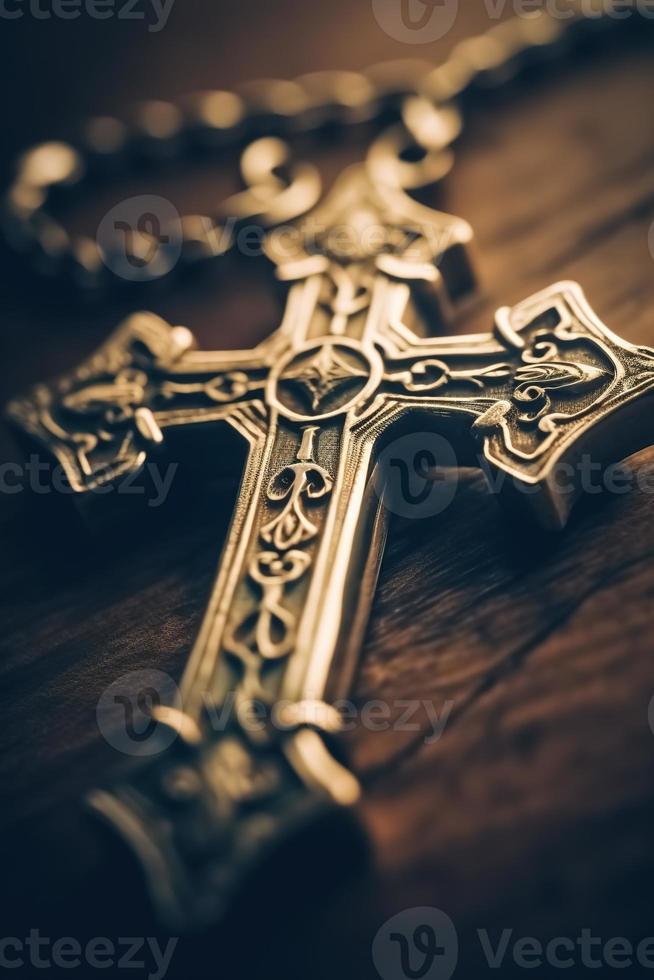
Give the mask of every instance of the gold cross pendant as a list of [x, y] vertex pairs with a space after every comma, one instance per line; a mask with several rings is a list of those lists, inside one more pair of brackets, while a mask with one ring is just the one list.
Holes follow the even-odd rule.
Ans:
[[[266, 249], [290, 289], [282, 325], [254, 351], [198, 352], [190, 332], [145, 313], [132, 316], [96, 354], [72, 374], [11, 404], [11, 418], [57, 459], [80, 498], [102, 485], [140, 470], [172, 429], [203, 426], [211, 448], [216, 425], [231, 425], [247, 442], [249, 453], [230, 530], [208, 608], [181, 685], [181, 704], [156, 708], [155, 721], [176, 733], [174, 744], [121, 782], [91, 794], [90, 803], [126, 837], [142, 861], [160, 915], [174, 928], [217, 918], [262, 854], [297, 827], [345, 813], [360, 795], [357, 780], [331, 752], [340, 717], [331, 704], [348, 692], [367, 620], [385, 540], [386, 512], [374, 479], [377, 456], [399, 433], [436, 431], [450, 440], [461, 463], [482, 465], [504, 494], [550, 528], [563, 528], [579, 487], [573, 482], [585, 454], [606, 464], [650, 442], [645, 424], [654, 394], [654, 351], [621, 341], [598, 320], [575, 283], [559, 283], [498, 314], [492, 333], [471, 336], [428, 337], [423, 324], [444, 326], [449, 302], [472, 287], [468, 224], [418, 205], [401, 192], [374, 187], [362, 167], [345, 172], [325, 204], [297, 225], [295, 237], [271, 231]], [[224, 731], [212, 729], [211, 711], [232, 698], [236, 709]], [[266, 706], [266, 725], [249, 726], [246, 718], [253, 705]]]

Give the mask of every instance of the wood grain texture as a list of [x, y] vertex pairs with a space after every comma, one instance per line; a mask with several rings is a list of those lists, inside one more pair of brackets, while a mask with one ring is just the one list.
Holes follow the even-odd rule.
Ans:
[[[652, 637], [654, 570], [654, 450], [628, 460], [629, 492], [586, 497], [563, 536], [549, 538], [501, 513], [479, 474], [465, 470], [448, 513], [426, 521], [394, 520], [362, 660], [355, 701], [384, 700], [398, 718], [405, 698], [452, 708], [442, 739], [427, 744], [428, 717], [419, 713], [420, 732], [369, 732], [358, 726], [347, 744], [367, 791], [360, 812], [373, 844], [373, 865], [343, 889], [306, 905], [299, 937], [291, 927], [278, 928], [265, 950], [268, 976], [372, 977], [371, 940], [385, 918], [404, 908], [434, 904], [456, 922], [462, 949], [458, 976], [483, 977], [474, 930], [512, 928], [517, 936], [575, 936], [590, 926], [602, 937], [652, 935], [651, 910], [654, 735], [647, 720], [654, 684]], [[37, 927], [69, 878], [101, 892], [91, 876], [98, 856], [80, 835], [75, 849], [46, 828], [51, 809], [68, 806], [116, 760], [96, 730], [95, 707], [101, 692], [122, 673], [152, 665], [179, 677], [208, 594], [236, 487], [234, 480], [213, 478], [163, 514], [94, 539], [59, 516], [51, 523], [51, 498], [0, 494], [0, 593], [4, 607], [0, 640], [1, 762], [3, 849], [10, 869], [8, 893], [21, 896], [21, 921]], [[466, 333], [488, 329], [495, 307], [514, 302], [560, 278], [578, 279], [601, 318], [625, 340], [654, 345], [654, 259], [647, 244], [654, 213], [654, 126], [649, 95], [654, 85], [651, 51], [634, 47], [589, 59], [476, 111], [439, 204], [472, 222], [478, 238], [482, 289], [458, 314], [457, 329]], [[251, 2], [248, 18], [233, 5], [192, 1], [174, 11], [168, 28], [155, 36], [112, 21], [102, 35], [97, 24], [15, 24], [4, 25], [6, 58], [0, 76], [18, 72], [20, 99], [6, 110], [16, 123], [7, 148], [63, 131], [88, 109], [123, 113], [128, 100], [235, 82], [254, 75], [285, 76], [319, 67], [357, 67], [380, 58], [420, 54], [436, 60], [459, 38], [489, 23], [482, 4], [462, 11], [451, 37], [416, 53], [382, 34], [366, 1], [321, 5]], [[99, 342], [130, 304], [124, 300], [100, 307], [50, 301], [46, 292], [12, 275], [0, 281], [4, 312], [0, 333], [0, 379], [4, 396], [75, 363]], [[140, 300], [174, 322], [186, 322], [212, 347], [254, 342], [275, 323], [270, 295], [244, 274], [229, 291], [227, 278]], [[77, 905], [61, 901], [62, 934], [75, 935]], [[29, 73], [17, 56], [33, 45], [44, 54], [40, 69]], [[56, 46], [68, 53], [56, 85], [46, 85]], [[8, 460], [21, 457], [5, 429], [0, 439]], [[179, 178], [175, 192], [181, 204], [194, 194]], [[215, 977], [214, 966], [204, 961], [193, 975]], [[124, 70], [106, 78], [117, 58]], [[202, 192], [218, 185], [208, 173]]]

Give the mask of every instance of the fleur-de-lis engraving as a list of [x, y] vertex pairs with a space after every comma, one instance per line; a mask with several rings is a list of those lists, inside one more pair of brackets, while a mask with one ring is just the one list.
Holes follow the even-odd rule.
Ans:
[[526, 425], [537, 424], [549, 411], [552, 404], [548, 391], [559, 391], [570, 396], [581, 394], [608, 377], [607, 372], [603, 368], [583, 362], [560, 360], [557, 346], [552, 342], [540, 341], [534, 345], [533, 353], [525, 352], [522, 357], [526, 363], [517, 368], [515, 375], [516, 387], [513, 394], [513, 400], [518, 406], [529, 409], [518, 416], [518, 421]]
[[[50, 408], [42, 409], [38, 422], [53, 436], [69, 446], [74, 453], [79, 471], [90, 484], [108, 482], [133, 464], [140, 465], [142, 454], [138, 444], [161, 444], [163, 436], [152, 410], [146, 405], [147, 399], [148, 376], [142, 371], [127, 367], [118, 373], [113, 381], [101, 377], [79, 385], [61, 395], [59, 406], [65, 417], [58, 419]], [[91, 457], [95, 450], [113, 446], [117, 447], [115, 458], [110, 462], [92, 461]], [[76, 426], [93, 424], [94, 431], [78, 432]]]
[[266, 543], [274, 545], [279, 551], [284, 551], [312, 538], [317, 534], [317, 527], [310, 519], [305, 509], [305, 500], [318, 500], [331, 492], [334, 482], [326, 469], [311, 461], [289, 464], [275, 474], [268, 487], [267, 496], [271, 502], [287, 501], [282, 511], [261, 529], [261, 537]]
[[97, 381], [78, 388], [64, 395], [61, 400], [61, 404], [64, 409], [77, 415], [86, 417], [103, 416], [109, 424], [115, 424], [130, 418], [136, 408], [144, 403], [146, 393], [147, 377], [143, 372], [126, 369], [117, 375], [113, 381]]

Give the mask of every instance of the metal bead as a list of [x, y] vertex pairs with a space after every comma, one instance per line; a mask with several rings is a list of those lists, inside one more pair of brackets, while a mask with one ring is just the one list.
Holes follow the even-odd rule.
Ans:
[[94, 165], [112, 165], [124, 159], [128, 148], [129, 136], [128, 127], [121, 121], [113, 117], [103, 116], [90, 119], [82, 132], [82, 142]]
[[23, 181], [19, 180], [12, 185], [7, 194], [6, 199], [6, 205], [9, 211], [16, 217], [24, 220], [30, 215], [42, 207], [45, 201], [46, 195], [44, 188], [21, 182]]
[[242, 132], [246, 114], [245, 102], [235, 93], [221, 90], [195, 92], [184, 99], [181, 104], [186, 118], [186, 124], [189, 135], [193, 142], [202, 146], [219, 146], [234, 141]]
[[265, 227], [297, 218], [318, 202], [321, 190], [320, 174], [316, 167], [305, 163], [295, 164], [284, 179], [278, 174], [289, 164], [290, 150], [287, 143], [274, 137], [260, 138], [246, 147], [241, 158], [241, 170], [247, 189], [225, 201], [223, 207], [225, 215], [243, 220], [255, 219]]
[[498, 37], [489, 33], [463, 41], [457, 45], [452, 53], [452, 57], [462, 61], [469, 65], [472, 73], [470, 83], [483, 88], [494, 87], [502, 83], [506, 77], [508, 60], [511, 53], [510, 47]]
[[163, 101], [149, 101], [138, 105], [134, 113], [135, 136], [138, 149], [149, 156], [162, 157], [168, 157], [176, 153], [179, 149], [183, 127], [183, 115], [180, 109], [171, 103]]
[[16, 251], [25, 252], [32, 248], [38, 241], [36, 225], [36, 220], [46, 195], [42, 189], [16, 182], [9, 190], [4, 200], [2, 220], [3, 232], [10, 247]]
[[460, 135], [463, 124], [461, 114], [454, 106], [436, 106], [425, 98], [416, 96], [405, 100], [402, 109], [402, 119], [407, 129], [418, 145], [430, 150], [441, 150], [451, 145]]
[[46, 276], [51, 277], [59, 273], [66, 259], [71, 255], [72, 247], [70, 237], [62, 225], [51, 217], [40, 213], [35, 228], [35, 247], [32, 259], [35, 269]]
[[310, 108], [310, 100], [304, 88], [296, 82], [267, 79], [261, 79], [239, 85], [239, 93], [244, 99], [247, 106], [248, 129], [258, 132], [272, 133], [290, 131], [303, 128], [303, 116]]
[[494, 36], [501, 37], [512, 51], [508, 61], [512, 68], [512, 74], [516, 74], [533, 65], [537, 64], [559, 55], [566, 36], [566, 22], [547, 15], [543, 10], [528, 18], [514, 18], [492, 29]]
[[566, 31], [565, 22], [549, 16], [543, 12], [539, 12], [538, 15], [528, 18], [519, 18], [519, 23], [512, 22], [515, 30], [519, 32], [525, 43], [532, 47], [537, 47], [550, 45], [558, 41]]
[[99, 248], [95, 240], [85, 236], [80, 236], [72, 241], [71, 256], [71, 275], [74, 282], [84, 290], [93, 290], [99, 288], [103, 281], [106, 270]]
[[72, 184], [81, 179], [84, 171], [83, 161], [79, 153], [69, 144], [62, 142], [47, 142], [39, 145], [28, 151], [18, 161], [18, 171], [20, 182], [38, 188], [48, 188], [55, 185]]
[[307, 92], [312, 112], [320, 124], [333, 123], [347, 125], [368, 121], [376, 115], [378, 104], [377, 95], [374, 87], [365, 74], [347, 71], [320, 71], [301, 76], [297, 81]]
[[[454, 162], [454, 155], [448, 150], [440, 150], [430, 151], [417, 145], [403, 125], [398, 125], [386, 131], [372, 144], [367, 157], [367, 164], [372, 180], [388, 186], [401, 188], [406, 190], [423, 188], [435, 184], [444, 178], [451, 170]], [[419, 158], [412, 162], [407, 158], [413, 149]]]
[[449, 102], [460, 98], [469, 86], [475, 74], [474, 68], [468, 61], [461, 58], [452, 56], [444, 63], [435, 69], [424, 79], [422, 93], [428, 98], [437, 103]]
[[365, 77], [370, 81], [379, 96], [385, 99], [399, 99], [411, 94], [416, 93], [427, 75], [433, 70], [433, 63], [426, 60], [406, 58], [382, 62], [372, 66], [364, 72]]

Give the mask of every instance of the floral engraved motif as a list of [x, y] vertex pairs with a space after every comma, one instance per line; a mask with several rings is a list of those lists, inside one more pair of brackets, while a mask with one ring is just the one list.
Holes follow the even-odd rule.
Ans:
[[272, 502], [287, 500], [284, 509], [262, 528], [261, 537], [266, 543], [273, 544], [280, 552], [293, 547], [316, 536], [317, 528], [309, 518], [304, 508], [304, 500], [318, 500], [331, 492], [333, 481], [325, 469], [311, 462], [298, 462], [287, 466], [277, 472], [270, 482], [266, 496]]
[[575, 395], [584, 393], [588, 388], [596, 385], [607, 377], [607, 372], [599, 367], [581, 362], [566, 361], [561, 359], [557, 345], [551, 341], [540, 339], [533, 345], [533, 352], [523, 352], [522, 359], [525, 363], [515, 371], [515, 380], [517, 384], [513, 394], [513, 400], [520, 409], [527, 409], [518, 416], [518, 422], [528, 426], [537, 424], [551, 410], [552, 402], [548, 392], [559, 391], [566, 395]]
[[164, 438], [148, 404], [148, 377], [145, 372], [129, 366], [119, 370], [112, 380], [99, 371], [96, 377], [80, 379], [77, 385], [61, 393], [57, 400], [43, 399], [43, 404], [36, 409], [35, 421], [51, 438], [68, 447], [75, 458], [78, 470], [89, 486], [109, 481], [140, 461], [139, 448], [148, 443], [160, 443]]
[[284, 605], [284, 597], [288, 586], [302, 578], [313, 563], [311, 554], [297, 547], [311, 542], [318, 535], [318, 526], [307, 516], [306, 503], [323, 499], [331, 493], [334, 483], [328, 472], [314, 461], [314, 443], [318, 427], [309, 425], [304, 430], [296, 461], [283, 467], [274, 474], [267, 488], [267, 499], [273, 504], [285, 502], [282, 511], [260, 529], [260, 541], [276, 550], [259, 550], [252, 558], [248, 567], [248, 578], [260, 588], [262, 594], [259, 602], [234, 628], [225, 641], [225, 650], [240, 661], [243, 667], [243, 675], [237, 687], [237, 697], [240, 703], [247, 703], [256, 698], [267, 704], [268, 698], [262, 680], [265, 664], [282, 660], [290, 655], [294, 647], [297, 616]]
[[453, 382], [469, 385], [482, 390], [489, 382], [505, 380], [511, 377], [512, 373], [511, 365], [507, 363], [495, 363], [482, 368], [476, 368], [465, 370], [453, 370], [444, 362], [435, 358], [429, 358], [412, 364], [408, 370], [389, 374], [385, 377], [389, 381], [401, 384], [404, 389], [411, 393], [422, 393], [435, 391]]
[[311, 559], [305, 552], [291, 551], [282, 556], [275, 552], [259, 552], [253, 558], [249, 567], [249, 575], [262, 589], [262, 598], [259, 606], [242, 620], [235, 629], [227, 645], [228, 650], [239, 658], [246, 667], [246, 687], [260, 689], [261, 658], [268, 662], [283, 659], [291, 652], [294, 640], [295, 617], [284, 606], [282, 601], [287, 584], [299, 580], [310, 565]]
[[63, 396], [61, 403], [63, 408], [79, 416], [90, 417], [103, 417], [108, 424], [116, 424], [131, 418], [136, 408], [144, 403], [146, 395], [147, 376], [142, 371], [126, 369], [117, 374], [114, 380], [106, 381], [97, 381], [76, 389]]
[[332, 314], [331, 333], [336, 334], [344, 333], [350, 318], [365, 311], [369, 308], [372, 296], [373, 276], [369, 271], [363, 274], [353, 267], [343, 267], [331, 261], [326, 268], [320, 301], [322, 307]]
[[333, 392], [358, 380], [367, 378], [367, 373], [346, 361], [340, 352], [332, 345], [324, 345], [308, 360], [302, 362], [294, 369], [286, 371], [283, 377], [283, 381], [292, 383], [299, 388], [314, 411], [319, 409], [323, 400]]
[[258, 653], [266, 660], [278, 660], [288, 655], [291, 651], [294, 638], [295, 617], [283, 606], [282, 601], [286, 585], [301, 578], [311, 563], [309, 555], [300, 551], [291, 551], [282, 557], [275, 552], [263, 552], [256, 555], [250, 567], [250, 575], [262, 588], [263, 596], [256, 620], [254, 639]]
[[217, 375], [209, 380], [201, 382], [180, 382], [167, 380], [162, 383], [158, 393], [164, 398], [173, 398], [179, 395], [188, 395], [199, 394], [216, 403], [230, 403], [261, 386], [259, 382], [250, 378], [244, 371], [231, 371], [226, 373]]
[[314, 250], [337, 263], [352, 263], [360, 265], [375, 259], [380, 255], [387, 254], [403, 256], [423, 238], [422, 231], [418, 226], [414, 228], [405, 223], [397, 224], [380, 221], [379, 206], [372, 201], [367, 205], [350, 208], [343, 212], [341, 222], [315, 237], [313, 244]]

